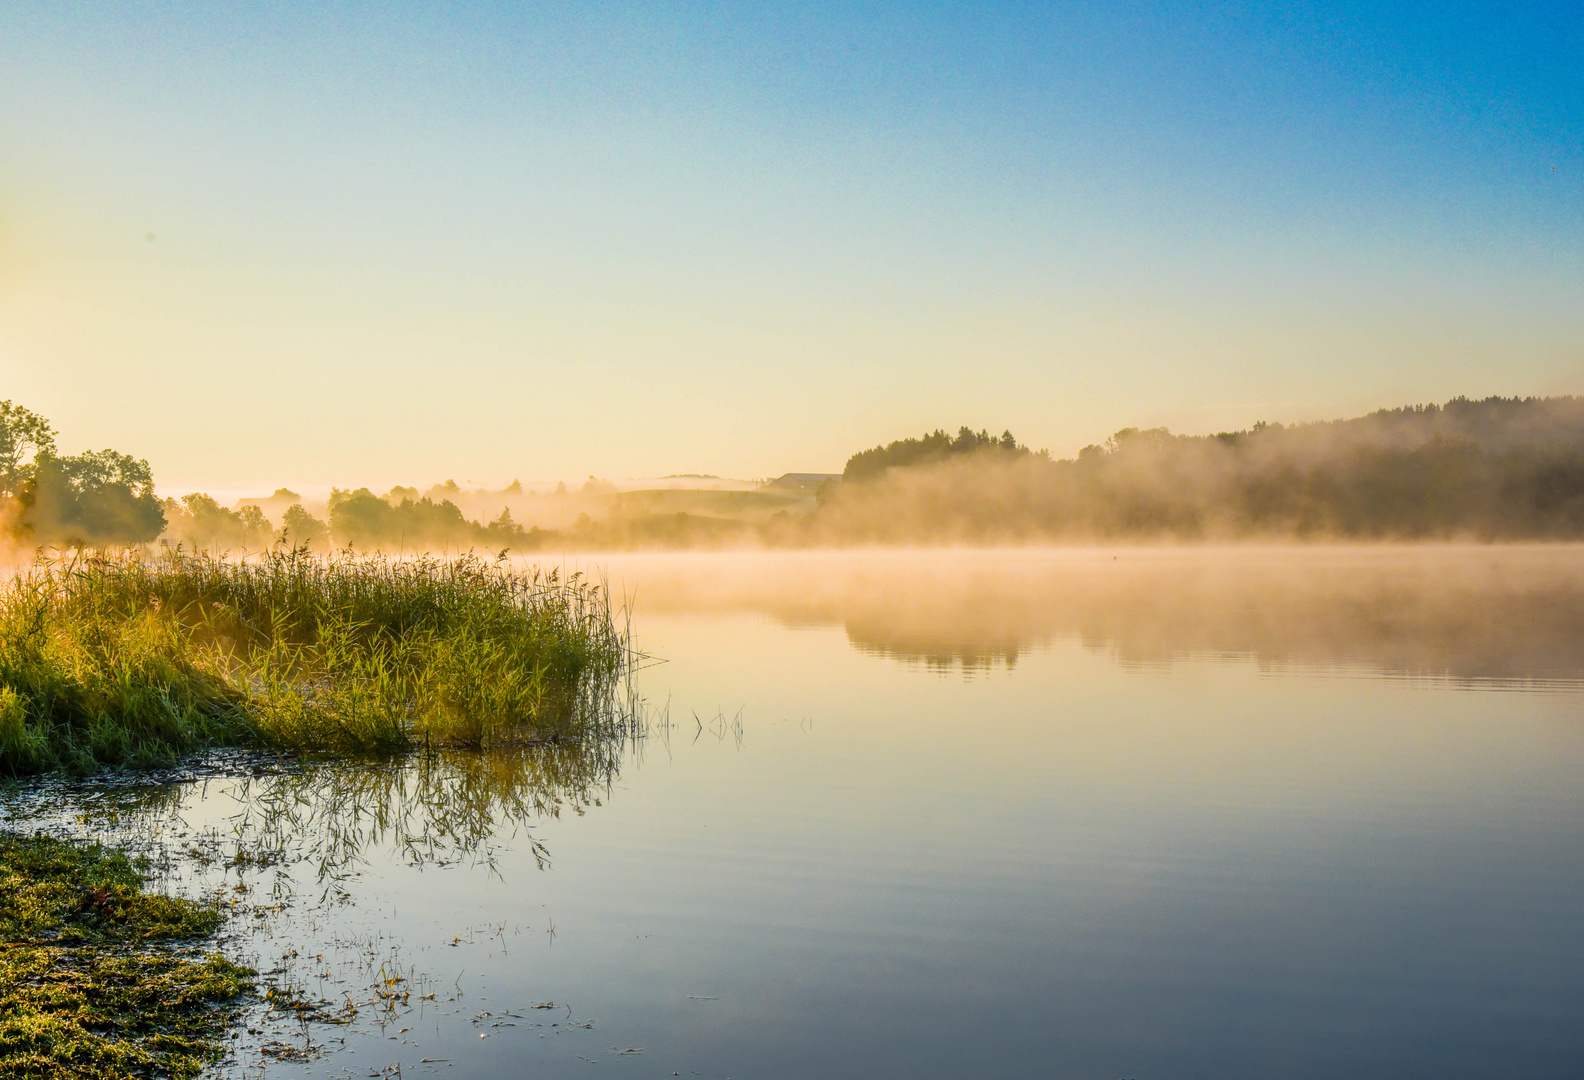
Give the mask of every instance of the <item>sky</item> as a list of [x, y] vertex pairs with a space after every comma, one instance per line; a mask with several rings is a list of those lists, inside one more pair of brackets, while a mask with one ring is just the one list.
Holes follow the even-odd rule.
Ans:
[[1574, 4], [436, 4], [6, 3], [0, 4], [0, 393], [53, 419], [63, 452], [110, 446], [149, 459], [162, 489], [242, 490], [704, 472], [743, 478], [839, 469], [854, 450], [937, 427], [983, 426], [1066, 456], [1126, 425], [1194, 433], [1341, 416], [1455, 396], [1584, 394], [1584, 7]]

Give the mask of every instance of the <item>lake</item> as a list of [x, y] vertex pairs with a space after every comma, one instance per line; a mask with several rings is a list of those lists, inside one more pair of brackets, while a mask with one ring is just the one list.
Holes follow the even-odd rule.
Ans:
[[518, 1077], [1460, 1077], [1577, 1075], [1584, 1043], [1584, 549], [1542, 547], [1145, 549], [588, 556], [570, 559], [631, 599], [644, 732], [619, 746], [278, 770], [236, 757], [206, 780], [87, 791], [47, 786], [12, 802], [9, 819], [116, 838], [154, 854], [169, 887], [235, 904], [227, 947], [349, 1024], [303, 1024], [256, 1009], [226, 1075]]

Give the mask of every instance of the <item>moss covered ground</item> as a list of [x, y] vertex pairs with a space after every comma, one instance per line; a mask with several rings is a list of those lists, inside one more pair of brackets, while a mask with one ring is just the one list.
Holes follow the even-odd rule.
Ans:
[[25, 837], [0, 833], [0, 1079], [192, 1077], [221, 1053], [221, 1037], [251, 987], [254, 973], [203, 947], [217, 932], [221, 916], [216, 906], [146, 891], [141, 874], [125, 854], [111, 849], [39, 836]]

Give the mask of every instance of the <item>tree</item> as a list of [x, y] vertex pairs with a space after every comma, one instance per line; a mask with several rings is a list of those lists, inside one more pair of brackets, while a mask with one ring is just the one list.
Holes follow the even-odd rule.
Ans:
[[244, 533], [244, 543], [251, 546], [256, 544], [261, 546], [267, 542], [272, 532], [271, 524], [257, 505], [245, 505], [237, 511]]
[[9, 400], [0, 401], [0, 496], [17, 497], [29, 475], [30, 454], [34, 460], [39, 454], [53, 454], [55, 450], [54, 434], [50, 423], [43, 417]]
[[282, 524], [287, 544], [317, 546], [328, 536], [329, 527], [314, 517], [300, 505], [294, 505], [287, 508], [283, 515]]
[[45, 450], [35, 457], [32, 487], [27, 496], [28, 508], [26, 519], [37, 539], [80, 545], [133, 544], [152, 542], [165, 529], [166, 521], [153, 491], [153, 478], [147, 461], [109, 449], [61, 458]]
[[527, 546], [527, 534], [523, 527], [514, 522], [508, 507], [503, 507], [500, 515], [481, 531], [481, 539], [489, 544], [492, 548], [524, 550]]
[[844, 468], [843, 479], [850, 482], [873, 479], [893, 468], [914, 466], [955, 456], [979, 453], [997, 453], [1013, 458], [1028, 456], [1031, 452], [1007, 430], [998, 438], [983, 430], [979, 431], [963, 426], [954, 438], [940, 428], [919, 438], [904, 439], [853, 454]]
[[329, 517], [329, 526], [337, 543], [365, 547], [378, 547], [401, 532], [395, 523], [396, 510], [386, 501], [363, 488], [349, 494], [333, 489]]

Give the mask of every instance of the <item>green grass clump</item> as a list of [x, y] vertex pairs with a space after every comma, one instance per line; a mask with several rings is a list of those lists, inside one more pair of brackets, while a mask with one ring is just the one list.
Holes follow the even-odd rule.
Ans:
[[88, 774], [104, 766], [149, 767], [207, 747], [249, 745], [313, 752], [382, 754], [420, 745], [489, 746], [579, 733], [606, 715], [627, 652], [604, 589], [576, 575], [524, 573], [471, 556], [454, 559], [318, 558], [301, 551], [281, 550], [246, 562], [170, 551], [155, 558], [88, 556], [39, 563], [0, 586], [0, 775], [58, 770]]
[[143, 891], [141, 877], [122, 853], [96, 846], [73, 844], [43, 836], [28, 837], [0, 834], [0, 1080], [47, 1078], [191, 1077], [220, 1054], [219, 1037], [236, 1014], [238, 999], [251, 988], [254, 973], [215, 954], [185, 955], [176, 948], [214, 935], [221, 919], [217, 907]]

